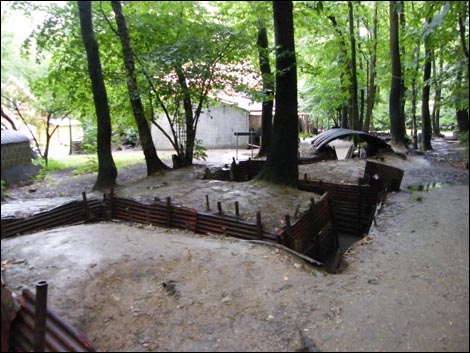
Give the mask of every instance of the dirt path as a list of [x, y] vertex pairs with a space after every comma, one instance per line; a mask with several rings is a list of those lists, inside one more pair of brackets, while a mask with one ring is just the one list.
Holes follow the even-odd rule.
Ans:
[[[75, 327], [86, 333], [102, 351], [469, 351], [469, 202], [468, 171], [438, 160], [440, 156], [414, 156], [409, 161], [389, 159], [390, 164], [398, 163], [406, 170], [401, 192], [390, 194], [369, 235], [346, 252], [343, 273], [329, 275], [278, 249], [248, 242], [151, 227], [137, 227], [126, 224], [108, 223], [68, 227], [2, 240], [2, 276], [7, 283], [18, 291], [46, 278], [50, 285], [50, 303], [57, 312]], [[332, 163], [309, 169], [308, 174], [330, 175], [345, 182], [356, 179], [363, 162], [345, 163], [338, 161], [335, 174]], [[417, 185], [428, 191], [414, 191]]]

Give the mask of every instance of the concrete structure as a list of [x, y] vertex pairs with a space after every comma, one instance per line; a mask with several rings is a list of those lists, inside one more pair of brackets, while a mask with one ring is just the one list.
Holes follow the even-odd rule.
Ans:
[[[249, 111], [233, 104], [222, 103], [219, 105], [210, 107], [201, 114], [197, 128], [196, 135], [196, 140], [202, 140], [202, 145], [207, 148], [211, 149], [236, 148], [237, 142], [237, 136], [234, 135], [235, 132], [245, 132], [249, 131]], [[152, 136], [157, 150], [173, 150], [172, 146], [169, 140], [165, 137], [163, 133], [154, 126], [152, 126]], [[171, 136], [169, 123], [166, 118], [161, 117], [158, 122], [167, 133]], [[244, 136], [238, 136], [238, 142], [239, 146], [247, 145], [248, 141], [248, 137]]]
[[26, 181], [37, 174], [39, 167], [34, 166], [32, 163], [32, 150], [31, 150], [29, 138], [23, 134], [13, 130], [1, 130], [1, 179], [5, 181], [7, 185], [11, 185]]
[[[238, 148], [246, 148], [249, 142], [260, 146], [262, 105], [260, 102], [256, 102], [245, 96], [237, 95], [229, 95], [219, 92], [216, 99], [218, 103], [212, 105], [202, 113], [199, 122], [196, 133], [196, 139], [201, 140], [204, 147], [211, 149], [233, 149], [237, 147], [237, 136], [234, 135], [235, 132], [243, 132], [254, 131], [256, 135], [251, 142], [248, 136], [238, 136]], [[152, 136], [157, 150], [173, 150], [171, 143], [159, 129], [152, 125]], [[308, 114], [304, 113], [299, 113], [299, 132], [311, 132], [312, 126], [308, 120]], [[161, 117], [157, 121], [167, 134], [172, 136], [170, 127], [166, 118]]]

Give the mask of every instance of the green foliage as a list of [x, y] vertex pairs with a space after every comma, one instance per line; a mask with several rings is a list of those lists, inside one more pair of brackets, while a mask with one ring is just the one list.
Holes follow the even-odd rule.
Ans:
[[1, 179], [1, 195], [4, 196], [2, 195], [7, 195], [6, 190], [6, 184], [5, 180]]
[[465, 148], [463, 152], [463, 156], [468, 166], [469, 160], [469, 131], [467, 131], [465, 132], [460, 134], [459, 137], [460, 144]]
[[92, 154], [97, 152], [97, 125], [87, 124], [83, 126], [83, 128], [84, 134], [83, 139], [80, 145], [80, 149], [81, 153], [86, 154]]
[[205, 161], [207, 157], [207, 152], [206, 154], [207, 148], [202, 145], [203, 141], [199, 139], [198, 138], [195, 142], [194, 153], [194, 155], [193, 155], [195, 159], [199, 160], [201, 159]]
[[87, 161], [84, 165], [79, 167], [73, 171], [73, 175], [90, 174], [88, 173], [98, 172], [98, 160], [96, 156], [89, 156], [88, 158], [87, 156]]
[[59, 161], [52, 159], [48, 159], [47, 164], [47, 166], [44, 158], [37, 158], [32, 161], [33, 165], [41, 167], [40, 168], [38, 173], [35, 177], [35, 179], [39, 180], [43, 180], [47, 175], [48, 173], [53, 172], [67, 168], [65, 164]]
[[299, 134], [299, 139], [308, 138], [313, 136], [312, 133], [302, 132], [300, 133]]
[[[185, 123], [182, 104], [183, 92], [175, 70], [180, 68], [188, 86], [193, 112], [201, 105], [207, 104], [208, 94], [218, 89], [249, 92], [257, 100], [262, 98], [255, 83], [261, 80], [253, 74], [258, 70], [256, 38], [258, 24], [264, 23], [268, 29], [269, 42], [273, 44], [272, 2], [249, 2], [143, 1], [139, 2], [122, 2], [135, 54], [139, 85], [148, 116], [167, 115], [177, 123]], [[73, 112], [73, 118], [80, 120], [85, 128], [84, 152], [96, 152], [96, 119], [86, 64], [86, 55], [81, 41], [76, 2], [46, 2], [17, 1], [5, 12], [2, 5], [2, 84], [12, 77], [29, 83], [29, 87], [34, 95], [34, 107], [38, 114], [63, 105]], [[347, 2], [295, 1], [294, 6], [300, 110], [311, 113], [318, 126], [332, 126], [337, 119], [338, 110], [343, 102], [347, 102], [349, 93], [342, 89], [350, 84], [345, 72], [345, 56], [350, 56], [350, 47], [341, 48], [341, 41], [348, 42]], [[433, 89], [440, 87], [442, 91], [441, 107], [442, 125], [455, 124], [455, 109], [468, 109], [468, 62], [463, 53], [462, 42], [468, 43], [468, 2], [404, 2], [402, 10], [406, 19], [400, 33], [400, 44], [403, 49], [402, 62], [407, 95], [407, 108], [409, 113], [410, 89], [415, 78], [419, 97], [422, 89], [423, 37], [428, 37], [436, 59], [442, 60], [444, 66], [434, 74], [430, 81]], [[112, 11], [109, 2], [93, 2], [94, 18], [114, 130], [136, 127], [131, 112], [122, 62], [122, 52], [119, 41], [109, 24], [115, 26], [112, 18], [107, 18]], [[390, 88], [390, 68], [388, 2], [377, 2], [379, 14], [377, 49], [377, 93], [372, 125], [385, 130], [389, 126], [388, 109], [388, 92]], [[373, 2], [354, 2], [356, 40], [358, 48], [358, 87], [366, 87], [367, 71], [374, 42], [370, 36], [373, 20]], [[48, 11], [45, 20], [25, 43], [22, 58], [14, 35], [4, 26], [13, 10], [30, 17], [37, 11]], [[465, 25], [463, 42], [459, 37], [459, 19]], [[337, 31], [331, 24], [330, 17], [334, 17], [338, 23]], [[2, 95], [15, 96], [2, 87]], [[32, 58], [42, 65], [31, 65]], [[237, 76], [243, 78], [242, 83], [236, 80]], [[273, 59], [274, 47], [269, 51]], [[419, 112], [420, 98], [416, 104]], [[427, 18], [432, 20], [426, 25]]]

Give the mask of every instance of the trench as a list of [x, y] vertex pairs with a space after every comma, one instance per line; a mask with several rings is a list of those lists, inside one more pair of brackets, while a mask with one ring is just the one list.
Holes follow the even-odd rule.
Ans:
[[[313, 192], [321, 195], [328, 194], [330, 206], [329, 211], [336, 238], [336, 244], [323, 259], [329, 273], [339, 273], [342, 255], [355, 243], [364, 238], [368, 233], [377, 213], [381, 208], [386, 196], [389, 191], [399, 191], [404, 172], [400, 169], [383, 164], [367, 161], [363, 177], [359, 179], [357, 185], [349, 185], [328, 183], [309, 179], [307, 174], [299, 181], [298, 189], [307, 192]], [[249, 160], [236, 163], [235, 158], [231, 164], [211, 171], [207, 168], [204, 178], [238, 182], [251, 181], [261, 170], [265, 162], [261, 160]], [[298, 163], [307, 164], [319, 162], [314, 159], [301, 159]], [[438, 183], [421, 187], [427, 190], [433, 187], [439, 187]]]

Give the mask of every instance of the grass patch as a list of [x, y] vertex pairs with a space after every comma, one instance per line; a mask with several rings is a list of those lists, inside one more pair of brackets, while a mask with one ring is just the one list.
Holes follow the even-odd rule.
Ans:
[[[73, 174], [76, 175], [98, 172], [98, 162], [96, 154], [84, 154], [82, 155], [69, 155], [59, 158], [49, 159], [47, 170], [44, 172], [51, 172], [69, 168], [73, 169]], [[141, 163], [145, 163], [145, 158], [143, 152], [136, 152], [134, 153], [114, 153], [113, 157], [116, 167], [118, 170], [127, 166], [133, 165]]]
[[[36, 179], [43, 179], [48, 173], [66, 169], [73, 169], [72, 173], [76, 175], [92, 173], [98, 171], [98, 162], [96, 154], [82, 154], [80, 155], [69, 155], [51, 159], [49, 157], [47, 169], [43, 160], [44, 159], [38, 159], [32, 162], [36, 165], [41, 165], [42, 167]], [[135, 151], [131, 152], [113, 152], [113, 159], [118, 170], [133, 165], [141, 163], [145, 163], [145, 157], [142, 151]], [[159, 153], [159, 158], [163, 160], [167, 160], [171, 159], [171, 153]]]

